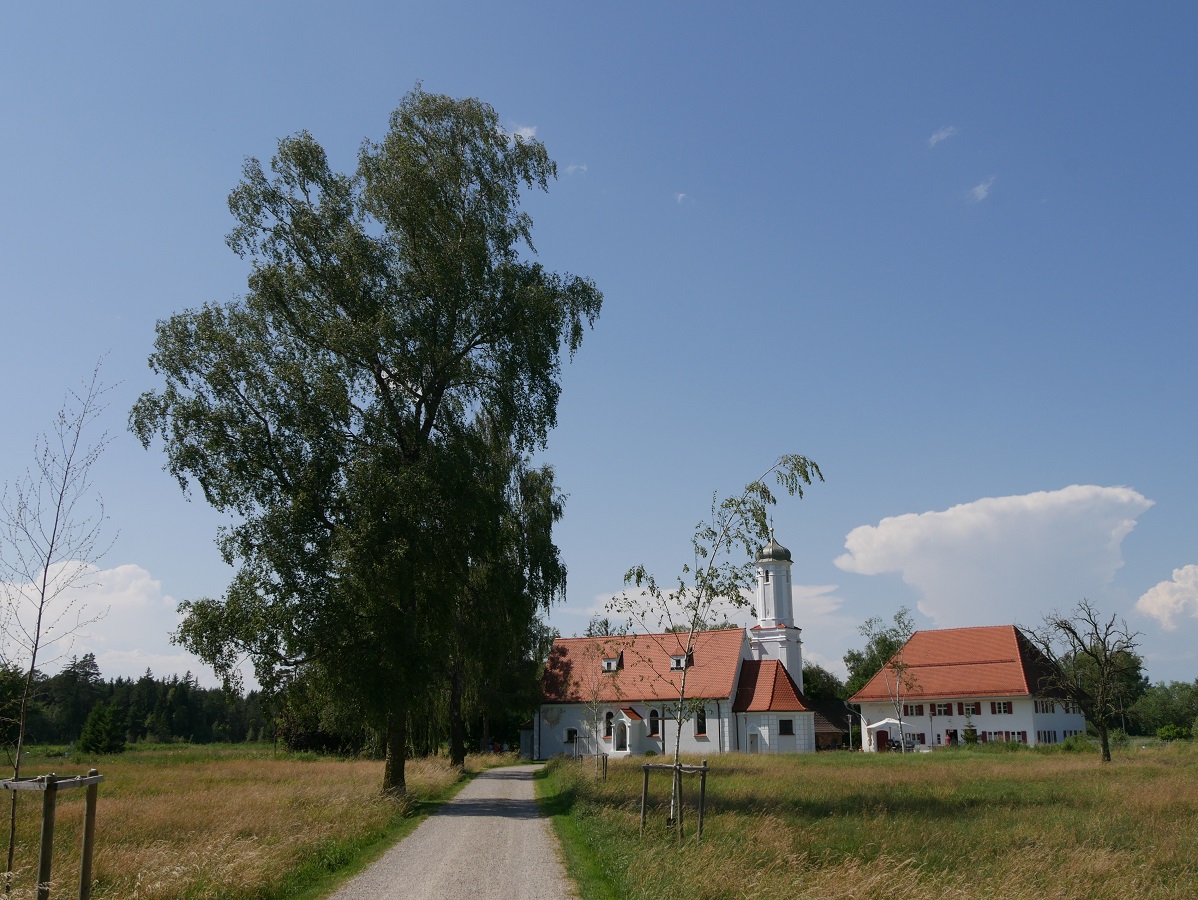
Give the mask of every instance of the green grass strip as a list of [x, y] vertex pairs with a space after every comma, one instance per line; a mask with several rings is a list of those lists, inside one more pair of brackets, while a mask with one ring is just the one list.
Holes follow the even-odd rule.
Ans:
[[581, 900], [619, 900], [622, 894], [602, 866], [599, 856], [588, 843], [580, 822], [572, 813], [575, 798], [572, 791], [564, 790], [550, 778], [548, 768], [542, 768], [534, 777], [536, 797], [543, 813], [549, 816], [562, 849], [567, 874], [575, 882]]

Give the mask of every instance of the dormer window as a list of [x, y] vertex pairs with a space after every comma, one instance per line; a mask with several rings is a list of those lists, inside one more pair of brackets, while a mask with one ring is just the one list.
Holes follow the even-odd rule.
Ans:
[[681, 655], [671, 655], [670, 671], [682, 671], [686, 668], [694, 664], [693, 656]]
[[615, 673], [622, 665], [622, 650], [619, 654], [613, 657], [604, 657], [602, 660], [602, 671], [606, 673]]

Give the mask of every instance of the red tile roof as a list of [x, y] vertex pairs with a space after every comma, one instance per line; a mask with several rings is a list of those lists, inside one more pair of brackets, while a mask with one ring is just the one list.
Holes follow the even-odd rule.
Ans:
[[[966, 697], [1039, 695], [1040, 678], [1048, 671], [1049, 663], [1016, 627], [1007, 625], [916, 631], [894, 659], [902, 659], [908, 680], [902, 695], [913, 700]], [[893, 684], [894, 674], [880, 671], [850, 700], [855, 703], [893, 700], [885, 682], [888, 674]]]
[[[685, 634], [664, 634], [587, 638], [560, 638], [554, 642], [542, 681], [542, 696], [546, 703], [581, 702], [625, 703], [629, 701], [677, 699], [682, 672], [670, 670], [671, 656], [681, 655], [685, 649]], [[692, 665], [687, 673], [686, 693], [689, 698], [726, 698], [731, 696], [746, 641], [745, 631], [738, 628], [697, 633]], [[614, 673], [602, 672], [602, 659], [617, 657], [622, 652], [622, 666]]]
[[806, 705], [797, 686], [781, 663], [776, 660], [745, 660], [741, 666], [741, 673], [732, 712], [809, 711], [810, 707]]

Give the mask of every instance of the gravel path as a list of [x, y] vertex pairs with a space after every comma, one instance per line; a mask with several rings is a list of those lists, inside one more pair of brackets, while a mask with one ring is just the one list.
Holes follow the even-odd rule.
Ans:
[[540, 766], [518, 766], [486, 770], [363, 873], [344, 885], [330, 900], [452, 900], [475, 898], [556, 900], [574, 896], [557, 853], [557, 840], [547, 819], [540, 816], [534, 797], [532, 775]]

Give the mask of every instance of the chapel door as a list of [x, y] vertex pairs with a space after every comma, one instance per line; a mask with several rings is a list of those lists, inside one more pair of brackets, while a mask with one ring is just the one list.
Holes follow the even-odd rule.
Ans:
[[748, 735], [749, 743], [749, 752], [754, 754], [759, 752], [759, 736], [756, 730], [751, 730]]
[[889, 733], [880, 729], [876, 733], [876, 749], [879, 751], [887, 751], [889, 743]]
[[627, 729], [624, 723], [620, 722], [616, 728], [615, 737], [615, 751], [627, 751]]

